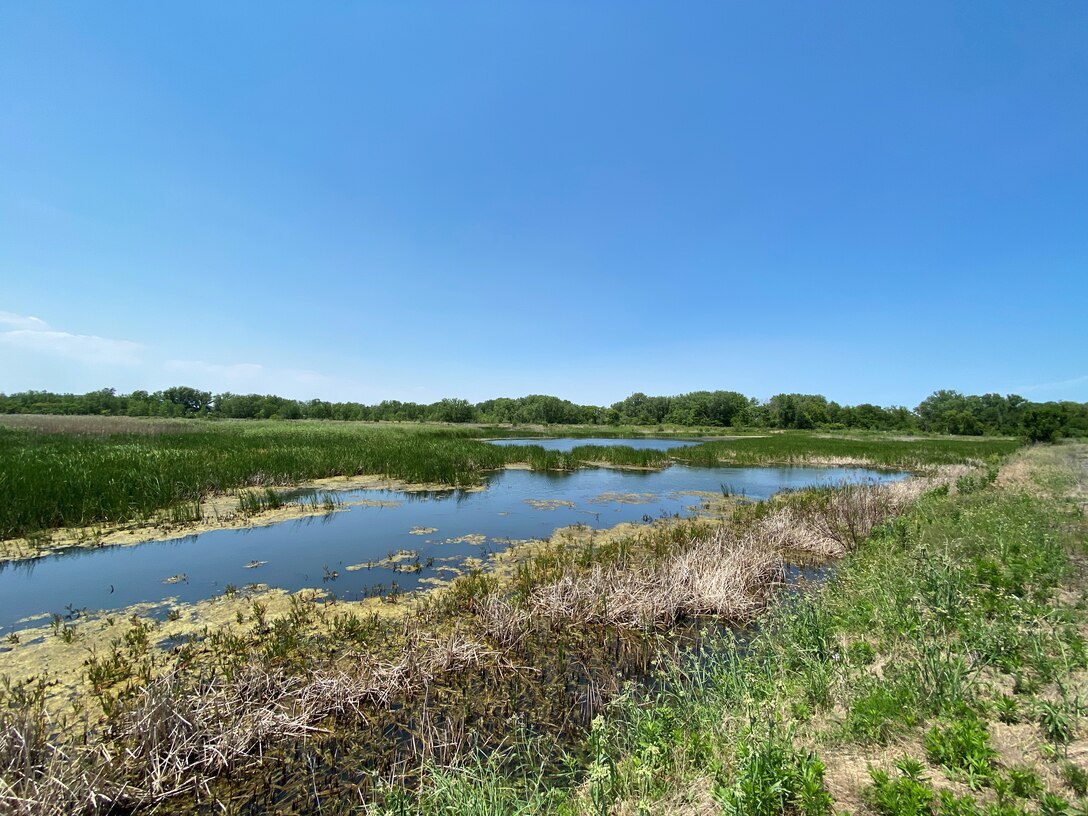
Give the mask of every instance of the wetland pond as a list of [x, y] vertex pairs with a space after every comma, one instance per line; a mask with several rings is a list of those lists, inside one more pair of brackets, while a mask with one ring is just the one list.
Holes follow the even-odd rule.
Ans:
[[[908, 475], [855, 468], [746, 467], [690, 467], [677, 465], [654, 471], [591, 467], [567, 473], [509, 469], [485, 475], [483, 489], [416, 492], [370, 489], [333, 492], [342, 509], [326, 514], [242, 529], [216, 530], [178, 539], [134, 545], [71, 550], [39, 558], [0, 563], [0, 633], [43, 624], [54, 614], [71, 617], [85, 611], [119, 609], [137, 603], [158, 604], [152, 613], [163, 617], [173, 603], [198, 601], [222, 594], [227, 588], [261, 584], [290, 591], [317, 587], [342, 600], [357, 600], [371, 595], [413, 591], [454, 576], [461, 566], [482, 562], [517, 541], [549, 538], [557, 529], [579, 523], [595, 529], [677, 515], [685, 517], [698, 513], [709, 494], [730, 493], [761, 501], [784, 489], [862, 481], [895, 481]], [[313, 499], [314, 491], [294, 491], [287, 500]]]

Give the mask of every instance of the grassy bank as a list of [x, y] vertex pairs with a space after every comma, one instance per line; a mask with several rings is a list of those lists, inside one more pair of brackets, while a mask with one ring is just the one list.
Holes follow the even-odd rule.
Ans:
[[892, 816], [991, 816], [1084, 814], [1088, 808], [1088, 672], [1084, 502], [1088, 492], [1085, 446], [1032, 450], [997, 480], [977, 479], [928, 495], [908, 512], [881, 527], [839, 567], [831, 581], [810, 591], [779, 598], [743, 647], [725, 639], [701, 661], [665, 670], [653, 692], [633, 686], [594, 721], [586, 742], [586, 761], [559, 783], [527, 773], [528, 758], [511, 774], [493, 757], [436, 768], [418, 795], [388, 803], [384, 813], [655, 813], [800, 814], [820, 816], [844, 811]]
[[[21, 418], [21, 427], [0, 427], [0, 539], [31, 535], [51, 529], [147, 520], [170, 509], [192, 521], [194, 504], [208, 496], [252, 488], [287, 486], [325, 477], [379, 475], [407, 482], [461, 486], [477, 484], [485, 472], [511, 464], [526, 464], [538, 470], [566, 470], [598, 464], [626, 467], [665, 467], [671, 460], [701, 465], [732, 464], [824, 464], [851, 463], [915, 469], [944, 463], [991, 460], [1016, 448], [1017, 441], [938, 438], [908, 441], [889, 436], [833, 439], [807, 433], [739, 438], [665, 452], [633, 450], [622, 446], [581, 446], [566, 454], [535, 447], [498, 447], [480, 440], [487, 436], [524, 435], [524, 429], [468, 427], [364, 425], [329, 422], [263, 422], [151, 421], [87, 417]], [[566, 430], [553, 427], [552, 434], [562, 435]]]

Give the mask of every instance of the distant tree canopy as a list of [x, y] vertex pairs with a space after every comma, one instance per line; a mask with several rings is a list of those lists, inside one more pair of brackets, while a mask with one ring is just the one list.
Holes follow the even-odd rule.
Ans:
[[953, 390], [937, 390], [912, 410], [902, 406], [884, 407], [869, 403], [845, 407], [820, 395], [778, 394], [763, 402], [734, 391], [700, 391], [672, 396], [651, 396], [638, 392], [608, 407], [580, 405], [547, 394], [493, 399], [473, 404], [464, 399], [448, 398], [429, 404], [386, 400], [372, 406], [354, 402], [302, 401], [272, 395], [213, 393], [186, 386], [178, 386], [151, 393], [138, 390], [126, 395], [107, 388], [80, 395], [35, 391], [0, 395], [0, 413], [77, 414], [248, 419], [329, 419], [351, 421], [445, 422], [454, 423], [564, 424], [766, 428], [773, 429], [852, 429], [922, 431], [948, 434], [1024, 436], [1035, 441], [1051, 441], [1064, 436], [1088, 436], [1088, 403], [1064, 402], [1033, 403], [1017, 395], [965, 395]]

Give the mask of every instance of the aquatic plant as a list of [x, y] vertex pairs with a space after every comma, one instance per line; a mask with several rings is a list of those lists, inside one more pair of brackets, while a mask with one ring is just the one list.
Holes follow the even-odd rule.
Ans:
[[238, 494], [238, 511], [245, 515], [254, 515], [283, 506], [283, 501], [280, 495], [271, 488], [266, 488], [262, 491], [243, 491]]

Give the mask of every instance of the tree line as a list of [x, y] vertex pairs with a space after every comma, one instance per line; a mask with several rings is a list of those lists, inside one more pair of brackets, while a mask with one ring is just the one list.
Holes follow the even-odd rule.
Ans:
[[318, 400], [301, 401], [272, 395], [216, 393], [179, 385], [158, 392], [136, 391], [124, 395], [109, 387], [81, 395], [34, 391], [0, 395], [0, 413], [260, 419], [330, 419], [350, 421], [380, 421], [472, 423], [627, 425], [650, 426], [666, 425], [787, 429], [861, 429], [910, 432], [921, 431], [961, 435], [1023, 435], [1033, 439], [1088, 435], [1088, 403], [1064, 402], [1035, 403], [1016, 395], [965, 395], [953, 390], [937, 390], [913, 409], [902, 406], [882, 407], [874, 404], [842, 405], [821, 395], [777, 394], [764, 402], [733, 391], [700, 391], [672, 396], [649, 396], [639, 392], [609, 406], [580, 405], [547, 394], [493, 399], [473, 404], [464, 399], [449, 398], [428, 404], [387, 400], [374, 405]]

